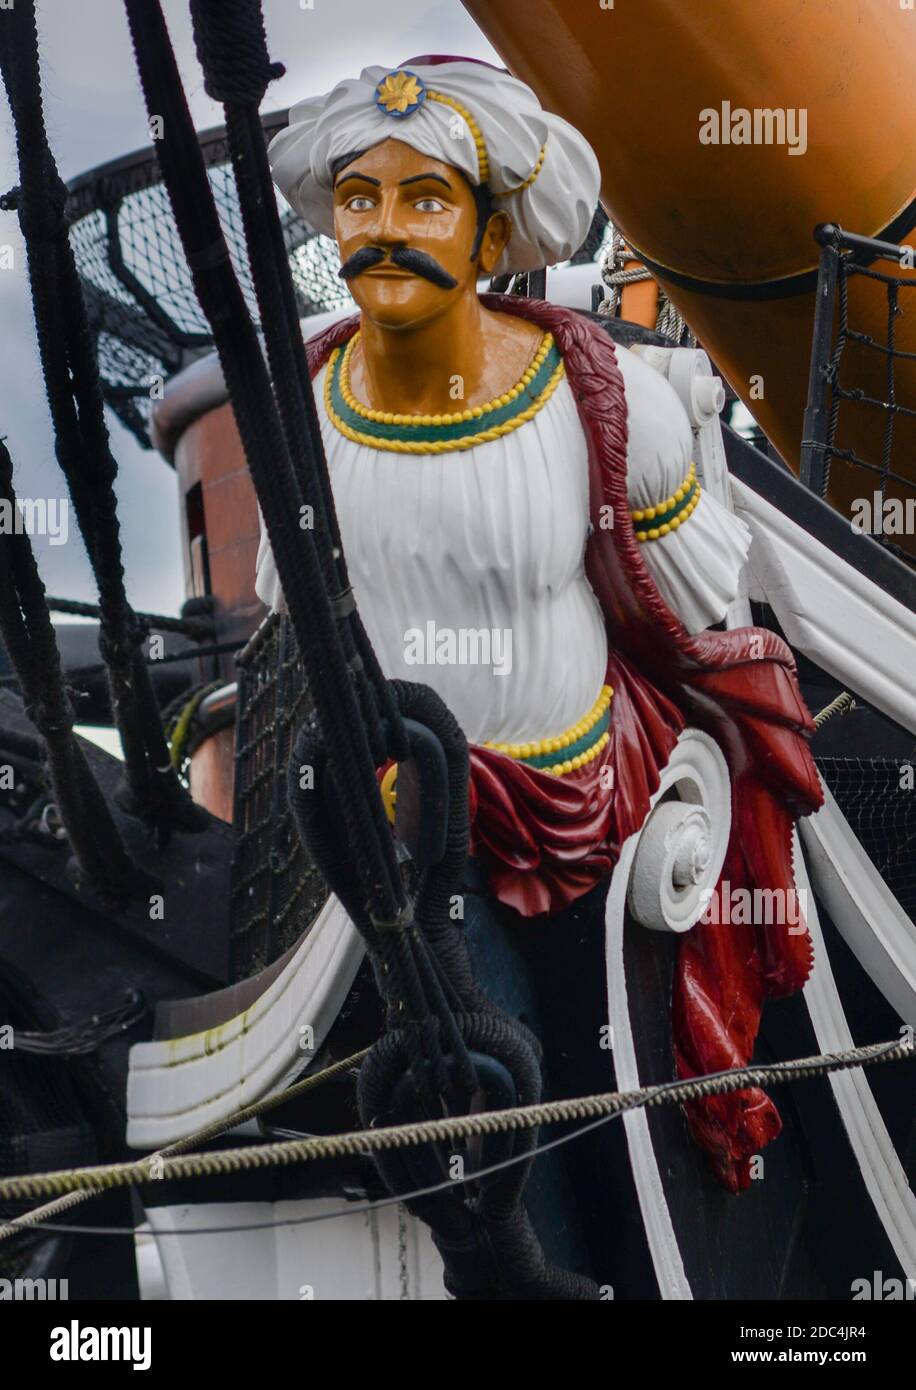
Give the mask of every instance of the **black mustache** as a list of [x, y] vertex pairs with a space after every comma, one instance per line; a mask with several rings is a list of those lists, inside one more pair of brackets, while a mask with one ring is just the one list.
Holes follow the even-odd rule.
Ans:
[[341, 267], [337, 274], [346, 281], [387, 259], [393, 265], [427, 279], [439, 288], [448, 289], [456, 287], [458, 281], [426, 253], [410, 247], [395, 247], [390, 254], [378, 247], [366, 246], [353, 253]]

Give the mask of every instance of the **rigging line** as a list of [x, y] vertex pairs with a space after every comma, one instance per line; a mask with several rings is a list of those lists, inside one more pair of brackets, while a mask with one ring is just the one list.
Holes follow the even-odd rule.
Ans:
[[[135, 611], [135, 616], [140, 624], [160, 632], [172, 632], [184, 635], [195, 641], [203, 641], [213, 637], [216, 630], [212, 621], [204, 618], [175, 616], [157, 614]], [[95, 618], [101, 617], [101, 608], [99, 604], [53, 596], [46, 596], [46, 604], [52, 612]]]
[[[368, 1047], [308, 1075], [283, 1091], [259, 1099], [222, 1120], [218, 1120], [178, 1140], [149, 1156], [147, 1161], [184, 1152], [192, 1145], [212, 1140], [257, 1116], [287, 1103], [352, 1069], [365, 1058], [370, 1049]], [[45, 1226], [45, 1218], [99, 1195], [102, 1189], [81, 1187], [19, 1217], [7, 1224], [0, 1221], [0, 1242], [21, 1231]]]
[[68, 232], [65, 191], [48, 140], [44, 113], [35, 0], [20, 0], [3, 21], [0, 63], [14, 123], [21, 186], [17, 204], [27, 251], [28, 276], [46, 396], [54, 427], [56, 458], [64, 473], [98, 588], [101, 611], [100, 645], [107, 662], [113, 711], [124, 749], [124, 771], [134, 809], [148, 820], [186, 830], [201, 830], [207, 822], [172, 770], [149, 676], [136, 656], [137, 622], [126, 596], [121, 539], [114, 485], [118, 473], [106, 425], [94, 341]]
[[[187, 648], [155, 658], [149, 657], [139, 658], [139, 664], [151, 670], [160, 666], [178, 663], [236, 652], [245, 645], [244, 640], [237, 639], [220, 643], [214, 643], [205, 647]], [[64, 675], [68, 685], [73, 684], [75, 679], [101, 674], [108, 668], [104, 662], [84, 666], [65, 668]], [[0, 677], [0, 688], [13, 686], [21, 683], [17, 675]]]
[[[913, 1044], [892, 1039], [885, 1043], [826, 1055], [708, 1074], [703, 1077], [669, 1082], [627, 1093], [611, 1093], [582, 1100], [600, 1101], [620, 1096], [620, 1107], [598, 1117], [566, 1134], [458, 1179], [450, 1179], [423, 1188], [304, 1217], [231, 1226], [189, 1228], [153, 1232], [154, 1238], [193, 1235], [230, 1234], [301, 1226], [372, 1211], [471, 1183], [520, 1163], [531, 1162], [541, 1155], [582, 1137], [625, 1114], [648, 1105], [679, 1103], [686, 1086], [692, 1082], [699, 1094], [724, 1094], [727, 1090], [744, 1089], [750, 1076], [753, 1084], [778, 1084], [793, 1080], [806, 1079], [855, 1066], [914, 1057]], [[37, 1222], [25, 1228], [88, 1235], [115, 1235], [136, 1237], [137, 1228], [90, 1226]], [[573, 1101], [548, 1103], [527, 1109], [553, 1109], [578, 1103]], [[733, 1084], [712, 1089], [704, 1083], [718, 1082], [727, 1077]], [[0, 1227], [0, 1238], [16, 1228], [16, 1217], [7, 1227]], [[448, 1125], [448, 1121], [435, 1121], [424, 1128]], [[490, 1112], [493, 1118], [515, 1112]], [[48, 1208], [57, 1206], [60, 1198]]]
[[[875, 1062], [914, 1058], [916, 1050], [908, 1039], [894, 1039], [884, 1043], [775, 1063], [742, 1067], [623, 1092], [611, 1092], [525, 1106], [301, 1140], [166, 1158], [159, 1179], [151, 1178], [149, 1170], [156, 1155], [126, 1163], [90, 1166], [0, 1179], [0, 1202], [21, 1201], [44, 1195], [55, 1196], [73, 1190], [88, 1179], [99, 1192], [151, 1182], [203, 1177], [334, 1157], [363, 1157], [424, 1143], [491, 1135], [511, 1129], [535, 1129], [543, 1124], [563, 1122], [599, 1115], [605, 1118], [622, 1110], [698, 1099], [792, 1079], [804, 1079]], [[517, 1161], [526, 1161], [531, 1154], [520, 1155]]]
[[[24, 698], [25, 713], [42, 736], [52, 792], [70, 829], [72, 847], [86, 875], [103, 897], [115, 900], [128, 895], [134, 868], [96, 779], [73, 732], [74, 714], [64, 681], [56, 637], [44, 599], [44, 590], [28, 534], [7, 534], [0, 546], [0, 630]], [[15, 507], [16, 496], [12, 481], [13, 463], [5, 444], [0, 440], [0, 496]]]
[[[164, 132], [157, 155], [199, 302], [210, 322], [241, 437], [322, 730], [335, 789], [347, 792], [338, 798], [351, 844], [360, 845], [358, 868], [365, 897], [378, 899], [377, 915], [393, 920], [404, 908], [390, 831], [375, 781], [375, 767], [357, 697], [353, 668], [347, 664], [315, 535], [296, 524], [306, 502], [289, 449], [259, 341], [232, 265], [187, 103], [159, 0], [124, 0], [147, 109], [164, 117]], [[322, 446], [306, 432], [298, 442], [305, 455]]]

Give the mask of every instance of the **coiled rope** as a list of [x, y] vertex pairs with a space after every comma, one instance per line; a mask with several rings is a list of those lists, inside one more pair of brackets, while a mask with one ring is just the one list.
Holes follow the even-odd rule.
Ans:
[[[626, 286], [651, 280], [655, 278], [645, 266], [640, 264], [629, 269], [624, 268], [625, 261], [636, 258], [620, 232], [614, 227], [610, 244], [602, 255], [599, 264], [600, 272], [608, 293], [604, 301], [599, 305], [598, 314], [614, 317], [617, 312], [622, 291]], [[696, 340], [683, 317], [668, 298], [662, 286], [658, 285], [658, 307], [656, 332], [680, 345], [686, 329], [689, 335], [688, 346], [696, 346]]]

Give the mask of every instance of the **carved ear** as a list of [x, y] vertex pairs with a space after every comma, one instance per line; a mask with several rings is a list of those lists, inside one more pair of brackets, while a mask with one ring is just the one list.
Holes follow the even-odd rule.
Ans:
[[492, 274], [511, 236], [512, 226], [510, 217], [504, 212], [496, 212], [490, 218], [485, 229], [478, 258], [478, 265], [483, 274]]

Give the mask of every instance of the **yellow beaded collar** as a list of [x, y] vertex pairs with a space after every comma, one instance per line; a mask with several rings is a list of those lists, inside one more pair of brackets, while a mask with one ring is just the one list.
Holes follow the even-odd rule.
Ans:
[[426, 454], [466, 449], [500, 438], [530, 420], [547, 402], [564, 376], [564, 365], [551, 333], [545, 333], [529, 366], [519, 381], [510, 390], [485, 404], [454, 413], [438, 415], [414, 415], [372, 410], [355, 399], [350, 385], [349, 366], [359, 335], [358, 331], [342, 351], [339, 347], [330, 356], [324, 384], [324, 404], [330, 421], [345, 437], [369, 447], [396, 452]]

